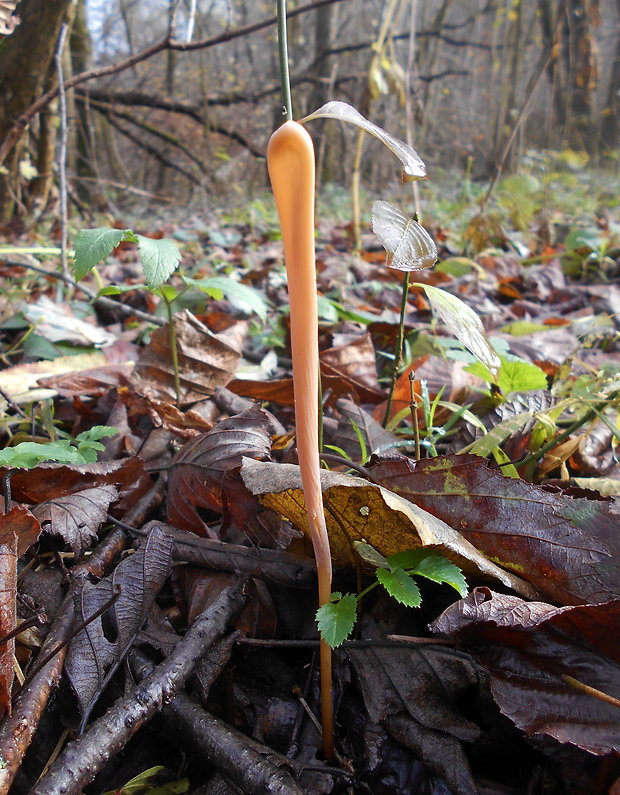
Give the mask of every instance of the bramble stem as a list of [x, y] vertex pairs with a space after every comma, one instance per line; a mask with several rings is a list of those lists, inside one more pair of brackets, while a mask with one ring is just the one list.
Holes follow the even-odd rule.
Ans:
[[396, 382], [398, 378], [398, 373], [402, 363], [403, 344], [404, 336], [404, 326], [407, 306], [407, 302], [409, 286], [409, 272], [405, 272], [402, 289], [401, 308], [398, 332], [395, 348], [394, 364], [391, 383], [385, 413], [383, 420], [383, 426], [386, 427], [390, 417], [391, 410]]
[[171, 356], [173, 368], [175, 394], [176, 396], [176, 406], [180, 411], [180, 378], [178, 356], [176, 332], [171, 302], [162, 294], [165, 303], [168, 322], [168, 338], [171, 351]]
[[286, 0], [277, 0], [277, 19], [279, 60], [280, 66], [282, 108], [283, 114], [286, 120], [290, 121], [293, 119], [291, 90], [288, 57], [287, 32], [286, 7]]

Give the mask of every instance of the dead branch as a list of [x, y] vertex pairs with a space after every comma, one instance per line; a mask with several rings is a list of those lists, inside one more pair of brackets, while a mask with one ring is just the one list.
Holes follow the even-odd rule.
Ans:
[[[110, 104], [98, 100], [94, 100], [91, 96], [89, 100], [91, 107], [103, 114], [107, 119], [111, 114], [117, 118], [125, 121], [172, 146], [176, 148], [200, 168], [204, 174], [206, 170], [204, 163], [197, 157], [175, 136], [168, 132], [148, 123], [145, 119], [139, 118], [126, 111], [119, 111]], [[78, 101], [82, 100], [78, 96]]]
[[155, 325], [161, 326], [165, 325], [165, 320], [156, 316], [131, 307], [103, 296], [97, 298], [97, 293], [86, 286], [61, 273], [57, 272], [52, 272], [28, 262], [21, 262], [5, 260], [5, 264], [11, 267], [16, 267], [25, 268], [40, 273], [45, 276], [63, 281], [93, 300], [96, 305], [119, 311], [119, 312], [128, 316], [132, 316]]
[[[90, 557], [72, 571], [72, 583], [61, 604], [53, 624], [37, 659], [43, 660], [53, 650], [59, 651], [41, 667], [14, 700], [11, 715], [0, 724], [0, 757], [5, 763], [0, 769], [0, 793], [8, 791], [31, 741], [50, 696], [59, 681], [65, 656], [67, 642], [71, 636], [74, 622], [74, 596], [81, 587], [87, 574], [104, 575], [104, 570], [128, 544], [128, 537], [123, 531], [119, 530], [111, 533], [101, 542]], [[139, 513], [130, 512], [127, 516], [139, 518]]]
[[112, 126], [122, 135], [144, 150], [163, 165], [179, 172], [195, 185], [202, 186], [201, 181], [184, 168], [168, 158], [155, 147], [148, 143], [141, 137], [125, 128], [119, 121], [115, 114], [98, 107], [97, 110], [104, 115], [105, 115], [110, 125]]
[[247, 598], [243, 592], [244, 580], [224, 589], [213, 603], [203, 611], [170, 655], [124, 697], [120, 699], [77, 740], [70, 743], [31, 791], [32, 795], [78, 795], [112, 756], [122, 749], [132, 736], [170, 701], [184, 684], [205, 652], [225, 630], [244, 605]]
[[159, 527], [168, 535], [172, 536], [175, 542], [173, 556], [177, 560], [208, 568], [212, 568], [220, 571], [239, 572], [246, 576], [253, 576], [286, 585], [301, 586], [309, 586], [314, 582], [315, 570], [313, 562], [308, 559], [298, 558], [283, 551], [242, 546], [194, 536], [164, 523], [153, 521], [148, 523], [139, 531], [139, 535], [146, 534], [155, 526]]
[[279, 767], [285, 760], [270, 749], [249, 738], [209, 713], [185, 693], [180, 693], [164, 710], [162, 715], [175, 733], [181, 735], [190, 746], [244, 793], [250, 794], [258, 792], [273, 793], [279, 795], [302, 795], [303, 791], [289, 773]]
[[[139, 52], [119, 62], [90, 70], [75, 75], [64, 83], [65, 91], [90, 80], [115, 74], [127, 70], [136, 64], [147, 60], [164, 50], [173, 50], [183, 52], [209, 48], [256, 32], [275, 25], [277, 17], [273, 16], [264, 20], [225, 32], [199, 41], [188, 43], [174, 41], [168, 36]], [[4, 163], [7, 157], [33, 118], [53, 99], [58, 95], [58, 86], [43, 95], [15, 120], [14, 124], [0, 145], [0, 165]], [[292, 18], [325, 5], [337, 2], [344, 2], [348, 0], [315, 0], [289, 12], [288, 17]]]

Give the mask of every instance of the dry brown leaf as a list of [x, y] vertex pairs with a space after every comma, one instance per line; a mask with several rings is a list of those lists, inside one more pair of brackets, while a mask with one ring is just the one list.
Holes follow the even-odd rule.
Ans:
[[[180, 404], [185, 407], [213, 393], [217, 387], [226, 385], [232, 378], [241, 355], [241, 348], [247, 329], [247, 322], [240, 321], [217, 333], [213, 333], [187, 309], [174, 315], [177, 340], [178, 359], [180, 374]], [[173, 366], [167, 325], [154, 331], [150, 342], [141, 355], [130, 380], [132, 385], [137, 392], [155, 400], [176, 402]]]
[[[537, 593], [529, 584], [493, 564], [455, 530], [431, 514], [384, 488], [361, 479], [334, 472], [321, 471], [321, 480], [326, 518], [333, 559], [340, 564], [353, 564], [356, 558], [352, 542], [365, 541], [385, 556], [421, 546], [441, 553], [458, 565], [466, 572], [487, 579], [496, 580], [527, 598], [533, 598]], [[245, 485], [254, 494], [260, 497], [262, 504], [288, 519], [296, 527], [308, 534], [307, 515], [298, 466], [270, 463], [244, 458], [241, 473]]]

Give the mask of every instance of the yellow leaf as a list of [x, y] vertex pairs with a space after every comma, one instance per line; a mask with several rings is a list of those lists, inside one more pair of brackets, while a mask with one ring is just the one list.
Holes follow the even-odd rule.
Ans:
[[[444, 555], [467, 573], [487, 579], [496, 580], [527, 598], [535, 598], [536, 593], [528, 583], [498, 567], [446, 523], [389, 490], [361, 479], [335, 472], [321, 471], [321, 480], [326, 520], [334, 563], [350, 566], [356, 562], [355, 542], [365, 542], [386, 557], [392, 554], [414, 548], [424, 547]], [[244, 458], [241, 474], [246, 486], [263, 504], [288, 520], [297, 528], [308, 534], [307, 517], [299, 470], [295, 465], [264, 462]]]

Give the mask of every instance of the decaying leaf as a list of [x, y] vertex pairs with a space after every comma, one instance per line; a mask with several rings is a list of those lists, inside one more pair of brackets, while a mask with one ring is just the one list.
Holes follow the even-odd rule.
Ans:
[[[447, 782], [453, 792], [472, 795], [477, 791], [461, 742], [473, 742], [480, 733], [479, 727], [465, 718], [458, 705], [479, 687], [480, 670], [473, 659], [447, 648], [414, 647], [410, 649], [348, 647], [347, 653], [353, 663], [366, 708], [372, 721], [381, 725], [397, 740], [412, 750], [421, 761]], [[362, 622], [362, 638], [367, 639], [379, 639], [375, 623], [367, 617]]]
[[[363, 452], [369, 455], [373, 452], [386, 449], [401, 441], [394, 434], [387, 430], [369, 414], [352, 401], [342, 397], [335, 403], [340, 415], [337, 426], [329, 435], [328, 441], [344, 450], [354, 461], [360, 460]], [[362, 443], [365, 449], [362, 451]]]
[[36, 303], [23, 303], [21, 310], [25, 317], [36, 327], [37, 333], [52, 342], [66, 341], [76, 345], [101, 347], [108, 346], [114, 343], [116, 339], [114, 335], [102, 328], [80, 319], [74, 316], [69, 305], [58, 305], [43, 294]]
[[[270, 419], [261, 408], [254, 406], [245, 411], [219, 423], [211, 430], [197, 437], [182, 447], [173, 459], [168, 484], [168, 500], [167, 504], [168, 520], [177, 527], [213, 537], [210, 529], [200, 516], [198, 508], [207, 509], [221, 514], [225, 508], [223, 490], [224, 478], [228, 472], [240, 466], [244, 456], [260, 459], [270, 458], [271, 442], [268, 431]], [[251, 507], [250, 495], [246, 495], [245, 507], [242, 501], [229, 507], [233, 510]]]
[[[604, 699], [605, 695], [620, 700], [620, 600], [599, 604], [557, 608], [541, 602], [526, 602], [516, 597], [494, 593], [486, 588], [476, 588], [469, 596], [449, 607], [431, 626], [432, 631], [456, 638], [465, 646], [471, 645], [472, 652], [487, 668], [491, 677], [492, 693], [502, 712], [529, 735], [546, 734], [564, 743], [571, 743], [594, 754], [606, 754], [620, 751], [620, 707]], [[592, 688], [600, 695], [579, 688], [579, 684]]]
[[154, 600], [169, 574], [173, 542], [172, 538], [155, 527], [135, 554], [124, 559], [116, 568], [111, 576], [95, 584], [86, 583], [76, 599], [76, 608], [80, 621], [86, 621], [111, 598], [116, 587], [120, 585], [120, 595], [113, 605], [101, 616], [87, 624], [72, 640], [65, 664], [67, 673], [80, 705], [81, 712], [85, 711], [100, 692], [111, 670], [115, 669], [127, 652], [145, 621]]
[[354, 108], [346, 103], [339, 101], [330, 101], [317, 110], [300, 120], [302, 124], [315, 119], [328, 118], [353, 124], [376, 137], [399, 158], [403, 166], [402, 176], [404, 181], [409, 181], [421, 179], [426, 179], [426, 169], [423, 162], [415, 150], [407, 144], [391, 135], [381, 128], [368, 120]]
[[[218, 386], [225, 386], [232, 378], [241, 355], [241, 348], [248, 324], [240, 321], [217, 333], [212, 332], [187, 310], [175, 314], [175, 324], [180, 375], [180, 406], [186, 406], [213, 393]], [[153, 332], [150, 343], [143, 351], [131, 377], [131, 383], [137, 392], [157, 400], [175, 402], [174, 372], [167, 325]]]
[[450, 455], [414, 462], [406, 457], [394, 455], [370, 464], [373, 478], [455, 528], [489, 558], [526, 579], [553, 599], [566, 604], [607, 601], [616, 597], [619, 589], [620, 539], [617, 532], [617, 519], [606, 502], [570, 498], [520, 480], [503, 476], [500, 470], [490, 468], [486, 460], [472, 455]]
[[[103, 353], [99, 352], [64, 356], [48, 361], [42, 361], [16, 365], [2, 371], [2, 389], [16, 404], [21, 405], [55, 397], [56, 391], [52, 388], [38, 386], [38, 380], [47, 377], [62, 375], [105, 365], [106, 361]], [[0, 398], [0, 412], [4, 412], [7, 407], [6, 401]]]
[[110, 504], [115, 501], [118, 495], [117, 489], [111, 485], [104, 485], [94, 488], [86, 489], [42, 503], [33, 508], [33, 513], [40, 523], [43, 529], [50, 534], [61, 538], [74, 552], [79, 553], [88, 548], [94, 539], [101, 524], [105, 521]]
[[[41, 464], [29, 470], [21, 469], [14, 471], [10, 477], [13, 500], [34, 504], [48, 501], [89, 488], [107, 485], [116, 485], [122, 495], [141, 488], [145, 475], [143, 463], [137, 456], [127, 458], [108, 462], [98, 462], [76, 466], [53, 464]], [[0, 478], [6, 474], [6, 468], [0, 468]]]
[[386, 250], [388, 255], [387, 265], [392, 268], [403, 271], [417, 270], [432, 267], [437, 260], [437, 250], [434, 242], [426, 230], [414, 218], [409, 218], [398, 208], [390, 202], [382, 201], [375, 201], [372, 207], [372, 222], [373, 230]]
[[[366, 541], [384, 556], [419, 547], [437, 551], [451, 560], [467, 573], [497, 581], [530, 598], [535, 595], [535, 591], [521, 579], [501, 569], [482, 555], [475, 547], [450, 526], [419, 507], [382, 487], [361, 479], [333, 472], [321, 471], [321, 481], [327, 524], [333, 559], [340, 564], [353, 564], [356, 558], [353, 545], [355, 541]], [[288, 519], [294, 526], [308, 534], [307, 516], [298, 466], [283, 464], [274, 464], [245, 459], [240, 473], [246, 486], [253, 494], [260, 496], [262, 504]]]

